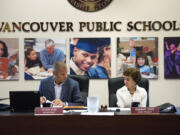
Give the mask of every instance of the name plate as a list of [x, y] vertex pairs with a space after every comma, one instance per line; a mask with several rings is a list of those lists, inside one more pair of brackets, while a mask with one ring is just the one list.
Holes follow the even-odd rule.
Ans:
[[63, 115], [63, 108], [61, 107], [46, 107], [42, 108], [40, 107], [36, 107], [34, 111], [34, 115]]
[[134, 114], [158, 114], [159, 112], [159, 108], [157, 107], [132, 107], [131, 109], [131, 113]]

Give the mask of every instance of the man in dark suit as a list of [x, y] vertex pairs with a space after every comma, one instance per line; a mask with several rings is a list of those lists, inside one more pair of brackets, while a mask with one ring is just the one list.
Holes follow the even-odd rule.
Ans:
[[67, 67], [65, 63], [61, 62], [56, 62], [54, 66], [53, 76], [49, 77], [45, 79], [41, 80], [39, 89], [41, 97], [41, 103], [47, 102], [45, 101], [47, 100], [52, 101], [53, 105], [56, 106], [64, 106], [82, 105], [83, 103], [82, 98], [80, 94], [80, 91], [78, 82], [68, 77], [67, 76]]

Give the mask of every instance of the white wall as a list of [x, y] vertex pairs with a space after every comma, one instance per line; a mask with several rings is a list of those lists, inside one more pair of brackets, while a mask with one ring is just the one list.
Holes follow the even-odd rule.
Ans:
[[[115, 0], [106, 8], [97, 12], [91, 13], [85, 12], [78, 10], [70, 5], [66, 0], [0, 0], [0, 21], [9, 22], [19, 22], [17, 21], [23, 22], [30, 21], [28, 22], [39, 21], [45, 22], [56, 21], [70, 21], [74, 23], [74, 26], [78, 26], [78, 21], [87, 21], [91, 22], [96, 21], [122, 21], [124, 25], [129, 21], [155, 21], [157, 20], [162, 22], [168, 20], [176, 20], [180, 22], [180, 18], [179, 9], [180, 1], [178, 0]], [[0, 81], [0, 98], [8, 97], [9, 90], [37, 90], [39, 85], [39, 81], [25, 81], [24, 78], [23, 60], [24, 56], [23, 50], [24, 48], [24, 38], [32, 37], [41, 38], [56, 38], [61, 37], [65, 38], [76, 37], [111, 37], [112, 41], [112, 52], [117, 52], [116, 51], [116, 37], [141, 36], [145, 37], [148, 36], [159, 37], [159, 67], [160, 69], [159, 74], [159, 78], [156, 80], [150, 80], [150, 106], [155, 106], [161, 104], [165, 102], [170, 102], [176, 105], [176, 106], [180, 106], [180, 97], [179, 99], [180, 91], [179, 84], [180, 80], [177, 79], [171, 80], [164, 79], [164, 71], [163, 38], [167, 36], [180, 36], [180, 31], [177, 32], [173, 31], [166, 32], [162, 30], [158, 32], [127, 32], [125, 27], [123, 27], [121, 32], [78, 32], [78, 27], [74, 27], [75, 31], [73, 32], [56, 32], [54, 33], [50, 31], [43, 33], [40, 32], [34, 33], [17, 32], [13, 33], [0, 33], [0, 38], [19, 38], [20, 50], [20, 77], [19, 81]], [[100, 104], [108, 104], [108, 91], [107, 80], [90, 80], [90, 90], [89, 94], [99, 96], [100, 100]], [[112, 53], [112, 74], [114, 78], [116, 74], [115, 65], [115, 60], [116, 54]], [[70, 50], [68, 46], [67, 51]]]

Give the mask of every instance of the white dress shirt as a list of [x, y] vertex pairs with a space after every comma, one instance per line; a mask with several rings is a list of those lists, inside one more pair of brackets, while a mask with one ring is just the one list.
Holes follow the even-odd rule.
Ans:
[[55, 87], [55, 97], [56, 99], [60, 99], [61, 97], [62, 87], [63, 83], [59, 84], [59, 85], [54, 82], [55, 86], [54, 89]]
[[131, 107], [131, 103], [134, 102], [140, 102], [139, 108], [140, 107], [146, 107], [147, 97], [147, 93], [145, 89], [141, 87], [140, 88], [137, 84], [136, 89], [136, 90], [132, 96], [126, 86], [124, 86], [121, 88], [117, 90], [116, 94], [117, 100], [117, 104], [119, 107], [126, 108]]

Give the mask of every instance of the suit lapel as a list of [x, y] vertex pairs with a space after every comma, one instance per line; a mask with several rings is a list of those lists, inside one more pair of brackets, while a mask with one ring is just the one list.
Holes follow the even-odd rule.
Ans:
[[52, 77], [50, 84], [49, 82], [50, 92], [52, 99], [55, 99], [55, 90], [54, 77]]
[[65, 98], [66, 93], [68, 89], [68, 84], [67, 83], [68, 77], [67, 79], [62, 86], [61, 97], [60, 96], [61, 100], [64, 100]]

